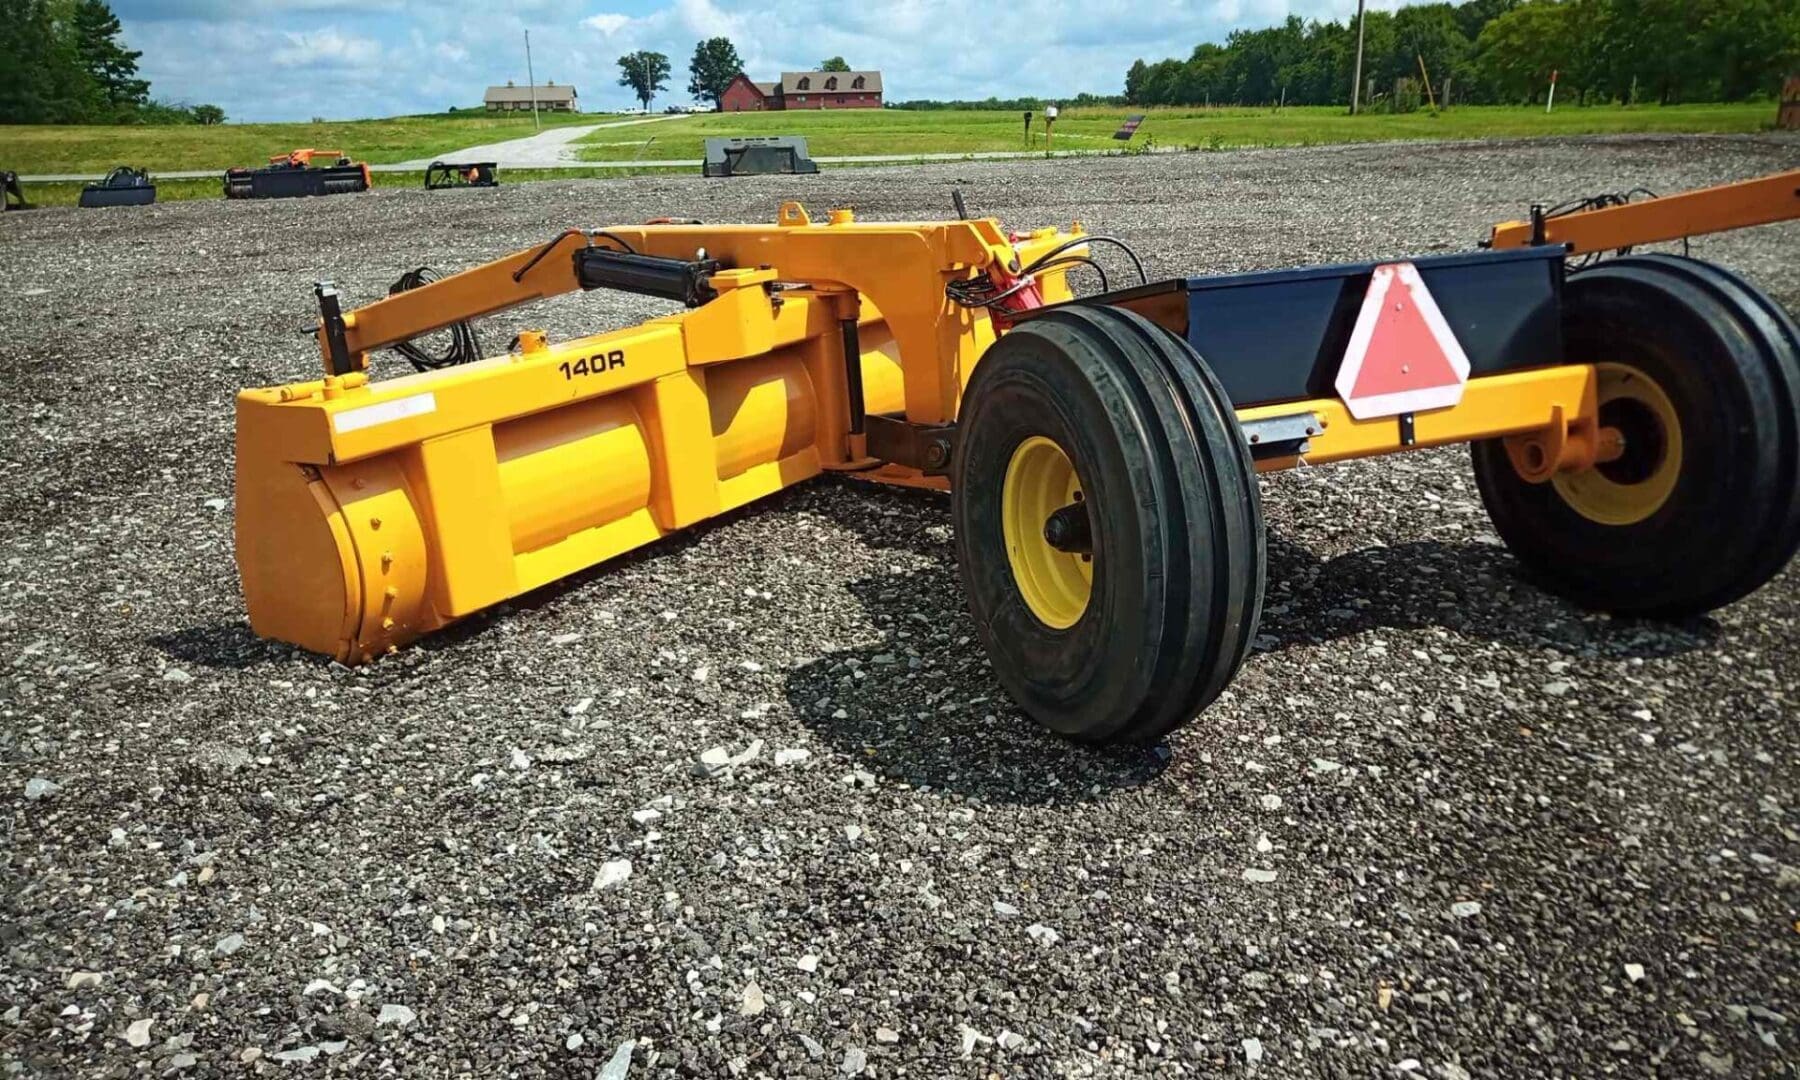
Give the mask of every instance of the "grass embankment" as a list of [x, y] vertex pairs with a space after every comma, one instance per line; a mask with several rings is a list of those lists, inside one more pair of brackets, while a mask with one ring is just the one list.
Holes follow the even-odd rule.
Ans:
[[[1207, 149], [1421, 139], [1461, 139], [1642, 132], [1743, 133], [1770, 127], [1774, 118], [1773, 104], [1562, 107], [1547, 115], [1538, 107], [1460, 106], [1438, 113], [1348, 115], [1339, 107], [1246, 108], [1066, 109], [1054, 124], [1053, 150], [1120, 150], [1127, 145], [1110, 137], [1128, 113], [1142, 111], [1147, 118], [1129, 145]], [[794, 134], [806, 136], [814, 156], [898, 155], [1044, 150], [1042, 115], [1033, 118], [1033, 139], [1027, 144], [1022, 116], [1017, 112], [971, 111], [843, 110], [708, 114], [642, 132], [629, 128], [595, 131], [580, 141], [584, 161], [701, 158], [705, 137]]]
[[[0, 168], [24, 175], [63, 174], [103, 174], [118, 164], [167, 171], [225, 168], [261, 164], [273, 155], [304, 147], [341, 149], [359, 161], [390, 163], [431, 157], [462, 147], [531, 136], [535, 132], [531, 115], [466, 112], [369, 120], [305, 123], [150, 126], [41, 125], [0, 125]], [[544, 127], [607, 122], [607, 114], [540, 114]]]

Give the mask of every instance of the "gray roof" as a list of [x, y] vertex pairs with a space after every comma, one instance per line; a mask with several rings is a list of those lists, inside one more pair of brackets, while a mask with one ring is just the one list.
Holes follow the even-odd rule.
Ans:
[[[828, 72], [820, 71], [804, 71], [800, 72], [782, 72], [780, 83], [780, 93], [819, 93], [882, 92], [882, 77], [879, 71]], [[809, 79], [809, 86], [803, 89], [797, 85], [801, 78]], [[827, 87], [827, 79], [837, 78], [836, 87]], [[857, 88], [854, 84], [857, 77], [864, 78], [864, 85]]]
[[[506, 85], [508, 86], [489, 86], [483, 101], [500, 103], [513, 102], [528, 102], [533, 100], [532, 88], [525, 86]], [[535, 89], [535, 101], [573, 101], [577, 96], [577, 90], [571, 85], [558, 85], [546, 83], [538, 85]]]

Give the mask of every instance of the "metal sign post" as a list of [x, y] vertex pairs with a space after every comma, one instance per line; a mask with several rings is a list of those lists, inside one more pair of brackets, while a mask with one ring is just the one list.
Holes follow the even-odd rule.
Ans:
[[531, 100], [534, 123], [534, 130], [541, 131], [541, 125], [539, 121], [537, 102], [535, 94], [535, 80], [532, 65], [529, 38], [529, 32], [527, 28], [524, 32], [528, 66], [528, 90]]

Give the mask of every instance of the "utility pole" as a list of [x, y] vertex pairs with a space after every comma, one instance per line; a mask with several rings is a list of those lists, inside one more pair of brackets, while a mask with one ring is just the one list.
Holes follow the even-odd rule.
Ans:
[[1359, 110], [1359, 97], [1361, 88], [1364, 45], [1364, 0], [1358, 0], [1357, 29], [1357, 40], [1350, 112], [1354, 116]]
[[537, 100], [535, 94], [535, 80], [532, 65], [529, 38], [529, 32], [527, 28], [524, 32], [528, 66], [528, 91], [531, 98], [534, 123], [534, 131], [542, 131], [538, 113]]

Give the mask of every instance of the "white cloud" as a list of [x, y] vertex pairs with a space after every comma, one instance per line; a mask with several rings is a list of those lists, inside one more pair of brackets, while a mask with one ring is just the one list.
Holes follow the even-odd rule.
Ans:
[[607, 36], [613, 36], [633, 22], [632, 18], [627, 15], [615, 13], [598, 13], [582, 20], [581, 25]]
[[285, 45], [272, 51], [269, 62], [279, 67], [361, 67], [375, 64], [381, 57], [381, 45], [370, 39], [344, 34], [331, 26], [321, 30], [309, 32], [284, 32]]

